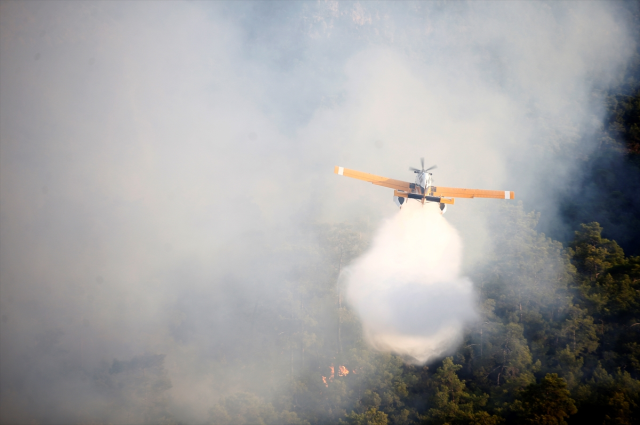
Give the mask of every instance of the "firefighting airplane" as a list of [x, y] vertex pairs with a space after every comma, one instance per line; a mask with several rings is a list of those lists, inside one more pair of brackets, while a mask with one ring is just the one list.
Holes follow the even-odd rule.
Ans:
[[447, 204], [454, 205], [455, 197], [466, 198], [480, 198], [515, 199], [514, 191], [509, 191], [487, 190], [444, 187], [432, 185], [432, 175], [429, 171], [435, 169], [435, 165], [426, 169], [424, 167], [424, 158], [421, 158], [422, 169], [410, 168], [416, 175], [415, 183], [411, 183], [379, 176], [349, 169], [335, 165], [334, 173], [353, 178], [370, 182], [373, 184], [394, 189], [394, 202], [401, 208], [404, 203], [409, 199], [415, 199], [423, 203], [428, 202], [435, 202], [439, 203], [441, 213], [445, 213]]

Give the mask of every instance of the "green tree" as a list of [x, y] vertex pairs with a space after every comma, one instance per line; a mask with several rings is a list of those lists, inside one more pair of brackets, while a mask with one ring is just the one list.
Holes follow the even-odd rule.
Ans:
[[346, 420], [340, 420], [340, 424], [359, 425], [387, 425], [388, 421], [388, 416], [383, 412], [379, 411], [374, 407], [370, 407], [366, 412], [359, 414], [352, 412], [346, 416]]
[[640, 419], [640, 381], [633, 379], [628, 372], [619, 371], [613, 375], [609, 374], [599, 362], [590, 379], [576, 390], [575, 398], [578, 406], [578, 413], [571, 422], [576, 424], [587, 423], [620, 424], [630, 424], [637, 423]]
[[488, 398], [486, 394], [477, 395], [469, 392], [464, 382], [460, 380], [456, 373], [463, 366], [454, 364], [452, 358], [448, 357], [444, 360], [442, 365], [433, 376], [430, 383], [432, 394], [430, 398], [430, 408], [423, 420], [427, 424], [497, 424], [501, 422], [501, 418], [483, 411], [474, 411], [479, 408], [485, 406]]
[[548, 374], [538, 383], [529, 385], [521, 394], [519, 398], [512, 406], [512, 410], [516, 411], [521, 423], [541, 425], [564, 425], [568, 423], [564, 420], [578, 411], [568, 389], [565, 380], [561, 378], [556, 374]]
[[573, 256], [573, 262], [581, 274], [588, 277], [592, 280], [596, 280], [602, 272], [610, 267], [624, 263], [624, 253], [617, 243], [601, 237], [602, 228], [596, 221], [588, 224], [581, 224], [581, 230], [575, 232], [575, 237], [570, 246], [574, 251]]

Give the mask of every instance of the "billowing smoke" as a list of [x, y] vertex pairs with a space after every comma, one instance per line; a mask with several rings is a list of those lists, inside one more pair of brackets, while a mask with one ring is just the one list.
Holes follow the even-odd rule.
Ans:
[[[405, 170], [422, 156], [437, 166], [436, 185], [516, 191], [517, 198], [552, 203], [552, 195], [596, 144], [581, 136], [597, 129], [604, 99], [592, 94], [615, 79], [633, 51], [625, 14], [612, 2], [77, 2], [0, 2], [0, 422], [61, 423], [119, 422], [118, 409], [140, 410], [134, 399], [106, 391], [119, 388], [121, 374], [148, 374], [160, 358], [169, 381], [170, 411], [179, 420], [203, 423], [217, 397], [243, 388], [274, 395], [287, 379], [280, 371], [290, 370], [288, 353], [264, 351], [283, 337], [270, 324], [296, 301], [287, 291], [304, 285], [296, 270], [312, 263], [318, 281], [333, 270], [317, 259], [312, 224], [363, 220], [375, 227], [381, 218], [397, 215], [382, 229], [373, 250], [352, 267], [352, 300], [365, 322], [372, 344], [422, 360], [453, 343], [464, 321], [472, 319], [470, 283], [458, 275], [461, 246], [455, 233], [436, 210], [406, 208], [398, 215], [389, 191], [332, 174], [335, 164], [406, 181], [412, 175]], [[463, 264], [480, 262], [491, 244], [478, 200], [463, 200], [446, 214], [464, 240]], [[388, 255], [374, 270], [389, 281], [367, 279], [365, 264]], [[380, 293], [357, 296], [357, 290], [375, 290]], [[397, 289], [385, 295], [383, 283]]]
[[395, 216], [383, 223], [374, 240], [371, 249], [358, 259], [346, 273], [348, 300], [360, 315], [367, 340], [376, 348], [401, 354], [422, 363], [455, 349], [462, 336], [464, 325], [476, 317], [472, 284], [468, 278], [460, 276], [462, 257], [462, 242], [456, 230], [441, 214], [437, 204], [426, 204], [410, 201]]

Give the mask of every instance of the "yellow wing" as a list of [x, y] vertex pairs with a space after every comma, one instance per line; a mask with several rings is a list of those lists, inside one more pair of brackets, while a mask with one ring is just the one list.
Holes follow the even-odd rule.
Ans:
[[513, 191], [484, 190], [478, 189], [473, 189], [455, 188], [436, 186], [429, 187], [431, 196], [443, 196], [457, 198], [483, 198], [506, 199], [514, 199], [515, 195]]
[[407, 192], [411, 192], [411, 183], [402, 181], [379, 176], [354, 170], [348, 169], [343, 167], [335, 166], [334, 173], [345, 176], [373, 183], [374, 184]]

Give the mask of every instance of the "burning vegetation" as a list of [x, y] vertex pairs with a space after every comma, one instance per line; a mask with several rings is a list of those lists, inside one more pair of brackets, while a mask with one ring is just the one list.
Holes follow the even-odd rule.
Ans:
[[[335, 369], [333, 364], [329, 367], [330, 373], [328, 379], [326, 376], [322, 376], [322, 380], [326, 387], [328, 387], [328, 382], [332, 382], [334, 378], [335, 374]], [[340, 365], [338, 368], [338, 375], [339, 377], [343, 377], [347, 376], [350, 372], [349, 371], [344, 365]]]

